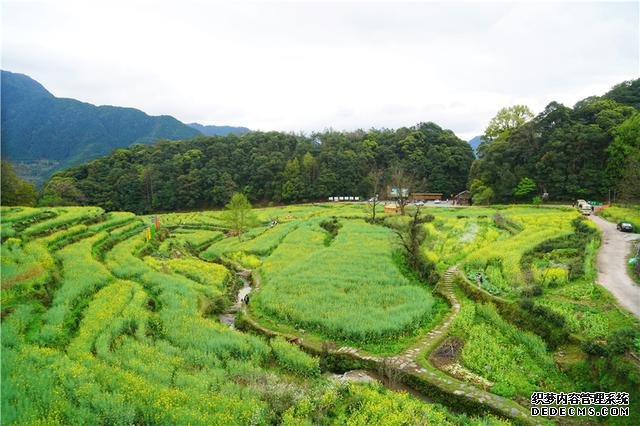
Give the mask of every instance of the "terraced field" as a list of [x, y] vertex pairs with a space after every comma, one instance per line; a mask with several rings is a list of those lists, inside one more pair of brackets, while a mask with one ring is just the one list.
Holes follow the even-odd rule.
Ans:
[[[533, 391], [625, 390], [636, 396], [638, 364], [633, 359], [633, 347], [607, 357], [582, 350], [596, 345], [611, 348], [618, 330], [637, 334], [638, 322], [617, 308], [608, 294], [594, 283], [593, 260], [598, 236], [570, 210], [519, 207], [455, 209], [437, 208], [427, 211], [436, 218], [424, 225], [428, 236], [423, 246], [424, 255], [445, 275], [444, 284], [421, 282], [407, 270], [389, 225], [399, 218], [387, 218], [387, 224], [370, 225], [361, 204], [326, 204], [256, 209], [260, 224], [240, 238], [227, 237], [219, 212], [162, 214], [162, 227], [149, 242], [145, 235], [151, 219], [127, 213], [106, 213], [98, 208], [4, 208], [0, 211], [2, 238], [2, 424], [481, 424], [536, 423], [526, 415], [528, 396]], [[378, 370], [389, 381], [401, 381], [428, 397], [429, 402], [376, 385], [337, 383], [323, 373], [358, 367]], [[217, 316], [232, 309], [240, 283], [235, 272], [251, 270], [254, 284], [249, 303], [237, 320], [240, 330], [229, 329]], [[328, 219], [340, 225], [334, 235], [322, 226]], [[452, 347], [452, 356], [442, 358], [441, 347]], [[293, 339], [306, 351], [286, 342]]]
[[[95, 208], [58, 208], [52, 209], [2, 208], [2, 424], [300, 424], [319, 421], [340, 424], [386, 424], [391, 415], [395, 424], [455, 424], [461, 422], [503, 424], [497, 417], [471, 418], [454, 414], [441, 405], [424, 403], [406, 394], [391, 392], [377, 385], [339, 384], [320, 375], [319, 361], [280, 339], [272, 340], [236, 331], [220, 323], [215, 314], [230, 305], [237, 284], [234, 275], [222, 264], [205, 261], [193, 255], [223, 235], [206, 226], [174, 227], [147, 243], [144, 230], [149, 220], [126, 213], [107, 213]], [[262, 253], [271, 243], [265, 238], [253, 241], [251, 247]]]

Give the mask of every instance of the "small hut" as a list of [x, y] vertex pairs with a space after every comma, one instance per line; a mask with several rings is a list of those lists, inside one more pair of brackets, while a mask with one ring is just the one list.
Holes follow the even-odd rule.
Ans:
[[384, 212], [388, 214], [397, 214], [401, 212], [400, 208], [397, 204], [393, 203], [389, 203], [384, 206]]
[[471, 205], [471, 193], [469, 190], [465, 190], [453, 196], [453, 204], [456, 205]]

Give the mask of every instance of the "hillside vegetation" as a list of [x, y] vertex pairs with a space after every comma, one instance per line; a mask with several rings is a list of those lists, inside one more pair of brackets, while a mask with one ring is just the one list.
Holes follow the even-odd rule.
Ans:
[[199, 138], [119, 149], [106, 156], [58, 173], [44, 188], [45, 204], [81, 204], [98, 205], [108, 210], [126, 210], [141, 213], [222, 206], [233, 192], [243, 192], [254, 202], [296, 203], [301, 201], [324, 200], [331, 196], [371, 197], [375, 191], [385, 197], [387, 188], [395, 186], [393, 170], [402, 170], [412, 191], [442, 192], [444, 199], [469, 187], [477, 204], [533, 200], [568, 201], [580, 198], [599, 200], [613, 199], [630, 201], [640, 199], [640, 113], [636, 108], [640, 98], [640, 79], [619, 84], [603, 96], [584, 99], [571, 108], [553, 101], [536, 118], [523, 106], [517, 105], [500, 111], [490, 124], [477, 150], [477, 160], [470, 145], [433, 123], [424, 123], [408, 128], [345, 132], [327, 131], [306, 136], [277, 132], [250, 132], [246, 134]]
[[234, 191], [244, 192], [252, 201], [292, 202], [325, 199], [330, 196], [369, 196], [373, 189], [371, 169], [383, 170], [387, 183], [391, 178], [391, 167], [398, 165], [413, 177], [415, 190], [439, 190], [447, 196], [465, 189], [473, 156], [470, 146], [450, 132], [432, 123], [423, 123], [410, 128], [348, 132], [329, 131], [308, 136], [274, 132], [253, 132], [240, 136], [200, 138], [178, 142], [161, 142], [152, 146], [137, 146], [116, 151], [107, 156], [57, 174], [53, 179], [69, 178], [84, 195], [88, 204], [101, 206], [108, 210], [125, 210], [137, 212], [166, 211], [224, 205]]
[[208, 125], [204, 125], [197, 123], [189, 123], [188, 125], [193, 128], [197, 130], [201, 133], [206, 136], [223, 136], [229, 134], [242, 134], [246, 133], [251, 130], [245, 127], [224, 126]]
[[[479, 159], [474, 162], [470, 171], [470, 182], [472, 190], [484, 201], [502, 202], [532, 197], [547, 192], [550, 200], [573, 200], [582, 198], [592, 200], [622, 199], [631, 200], [640, 200], [640, 113], [637, 108], [640, 103], [640, 79], [619, 84], [602, 97], [593, 96], [580, 101], [572, 109], [554, 101], [533, 119], [519, 126], [502, 128], [497, 132], [485, 135], [483, 143], [478, 147]], [[533, 186], [531, 192], [517, 193], [518, 184], [524, 179], [531, 179]]]

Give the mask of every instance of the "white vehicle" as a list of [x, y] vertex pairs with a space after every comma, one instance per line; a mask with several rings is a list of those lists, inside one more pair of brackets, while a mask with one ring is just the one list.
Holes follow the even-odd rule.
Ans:
[[581, 200], [577, 200], [577, 207], [583, 215], [591, 215], [593, 208], [587, 201], [583, 200], [579, 199]]
[[441, 200], [434, 200], [434, 204], [440, 204], [441, 202]]

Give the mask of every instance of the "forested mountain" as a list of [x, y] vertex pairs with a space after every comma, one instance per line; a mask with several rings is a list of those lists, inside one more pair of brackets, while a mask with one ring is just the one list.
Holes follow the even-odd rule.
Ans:
[[531, 192], [525, 191], [526, 196], [540, 195], [547, 191], [550, 200], [574, 200], [578, 198], [606, 200], [609, 196], [631, 200], [640, 198], [640, 112], [640, 79], [619, 84], [602, 97], [590, 97], [578, 102], [572, 109], [554, 101], [533, 119], [517, 127], [486, 135], [479, 149], [479, 159], [474, 162], [470, 172], [470, 182], [475, 201], [494, 202], [505, 202], [520, 198], [524, 200], [522, 191], [517, 191], [518, 185], [525, 179], [525, 186], [533, 184]]
[[2, 157], [17, 164], [19, 174], [37, 182], [45, 178], [53, 171], [86, 161], [108, 153], [115, 148], [126, 147], [136, 143], [151, 143], [161, 139], [183, 139], [197, 136], [201, 133], [170, 116], [150, 116], [137, 109], [108, 106], [97, 106], [71, 99], [55, 97], [40, 84], [26, 75], [2, 71], [1, 92], [2, 111], [1, 116]]
[[249, 133], [250, 129], [243, 127], [224, 126], [208, 125], [204, 125], [197, 123], [189, 123], [188, 125], [193, 128], [197, 130], [201, 133], [206, 136], [224, 136], [230, 134], [240, 134]]
[[154, 145], [135, 145], [127, 149], [119, 149], [107, 156], [56, 174], [45, 188], [54, 198], [57, 187], [76, 188], [83, 197], [77, 200], [109, 209], [142, 212], [191, 209], [224, 205], [234, 191], [242, 191], [253, 201], [292, 202], [323, 199], [330, 196], [370, 196], [372, 191], [371, 170], [383, 170], [388, 183], [392, 166], [399, 165], [416, 183], [414, 189], [440, 191], [448, 195], [466, 188], [473, 153], [467, 142], [460, 140], [451, 130], [445, 130], [432, 123], [423, 123], [413, 127], [394, 130], [373, 130], [344, 133], [331, 131], [306, 136], [277, 132], [252, 132], [239, 136], [200, 137], [180, 142], [160, 142]]

